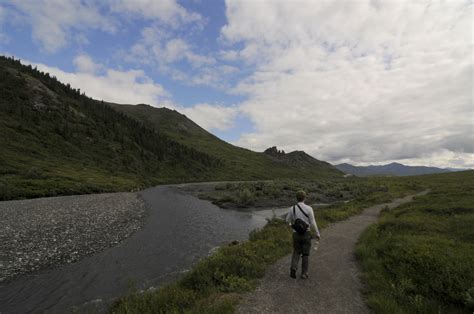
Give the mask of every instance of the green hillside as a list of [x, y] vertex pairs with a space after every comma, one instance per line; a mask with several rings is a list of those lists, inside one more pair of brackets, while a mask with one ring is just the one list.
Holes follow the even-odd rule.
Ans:
[[184, 115], [166, 108], [156, 108], [146, 105], [125, 105], [109, 104], [114, 108], [159, 131], [169, 136], [180, 143], [215, 157], [226, 161], [225, 168], [221, 170], [226, 174], [224, 177], [232, 178], [253, 179], [294, 178], [307, 178], [341, 176], [341, 172], [327, 162], [320, 161], [302, 152], [293, 152], [285, 155], [295, 156], [302, 153], [306, 156], [304, 162], [295, 159], [290, 162], [283, 162], [269, 154], [259, 153], [246, 149], [234, 146], [216, 137], [205, 130]]
[[222, 161], [178, 143], [166, 135], [161, 134], [118, 112], [107, 105], [89, 98], [80, 92], [62, 84], [48, 75], [22, 65], [17, 61], [0, 58], [0, 148], [0, 199], [122, 190], [165, 182], [207, 179], [211, 169], [218, 168]]
[[342, 175], [339, 171], [327, 163], [316, 162], [311, 165], [293, 165], [276, 162], [264, 155], [233, 146], [213, 136], [179, 113], [165, 109], [158, 109], [147, 106], [123, 106], [105, 103], [91, 99], [78, 90], [63, 84], [49, 74], [40, 72], [11, 58], [0, 57], [0, 160], [0, 200], [46, 196], [136, 189], [161, 183], [196, 181], [261, 179], [303, 177], [329, 177]]

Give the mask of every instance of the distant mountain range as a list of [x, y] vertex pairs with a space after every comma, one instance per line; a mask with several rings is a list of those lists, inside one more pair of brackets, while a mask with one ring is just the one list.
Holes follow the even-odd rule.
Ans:
[[91, 99], [79, 90], [60, 82], [54, 77], [22, 64], [17, 59], [0, 57], [0, 200], [70, 194], [128, 190], [164, 183], [225, 180], [249, 180], [283, 178], [324, 178], [342, 177], [343, 173], [328, 163], [317, 160], [301, 151], [278, 156], [237, 147], [217, 138], [177, 111], [145, 105], [119, 105]]
[[429, 174], [443, 173], [457, 171], [461, 171], [466, 169], [447, 168], [445, 169], [433, 167], [419, 166], [409, 166], [394, 162], [389, 164], [383, 165], [356, 166], [346, 163], [339, 164], [335, 166], [338, 169], [347, 174], [351, 174], [357, 176], [407, 176]]

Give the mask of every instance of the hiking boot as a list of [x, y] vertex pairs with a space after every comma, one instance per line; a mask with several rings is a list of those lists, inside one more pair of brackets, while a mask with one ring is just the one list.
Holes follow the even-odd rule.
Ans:
[[301, 277], [299, 278], [303, 279], [307, 279], [308, 278], [308, 274], [301, 274]]
[[296, 270], [292, 269], [290, 271], [290, 277], [296, 279]]

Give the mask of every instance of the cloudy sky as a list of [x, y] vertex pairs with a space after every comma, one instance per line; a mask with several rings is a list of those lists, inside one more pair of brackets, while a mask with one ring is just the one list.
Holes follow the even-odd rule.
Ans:
[[259, 151], [275, 145], [286, 151], [303, 150], [317, 158], [334, 163], [347, 162], [362, 165], [396, 161], [412, 165], [430, 165], [444, 167], [474, 167], [473, 42], [473, 0], [321, 0], [315, 1], [211, 0], [0, 0], [0, 54], [15, 56], [53, 74], [97, 99], [128, 104], [146, 103], [155, 106], [177, 109], [214, 134], [234, 144]]

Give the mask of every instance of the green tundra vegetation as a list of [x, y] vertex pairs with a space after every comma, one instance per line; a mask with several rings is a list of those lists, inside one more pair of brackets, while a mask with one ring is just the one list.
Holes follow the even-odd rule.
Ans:
[[472, 313], [474, 309], [474, 170], [457, 173], [414, 177], [423, 185], [432, 189], [428, 195], [418, 197], [412, 202], [383, 213], [378, 223], [368, 228], [360, 239], [357, 249], [357, 254], [363, 273], [363, 280], [366, 286], [365, 294], [369, 306], [377, 313]]
[[22, 65], [19, 60], [0, 56], [0, 175], [0, 200], [110, 191], [138, 189], [162, 183], [171, 183], [218, 180], [242, 180], [305, 177], [341, 177], [342, 173], [330, 164], [311, 158], [302, 164], [294, 165], [273, 159], [263, 153], [259, 153], [236, 147], [218, 139], [181, 114], [165, 108], [159, 109], [144, 105], [124, 106], [106, 103], [89, 98], [79, 90], [60, 82], [54, 77], [28, 66]]
[[[245, 182], [229, 182], [216, 184], [213, 190], [206, 190], [196, 194], [198, 197], [212, 201], [215, 204], [223, 208], [229, 208], [241, 210], [252, 210], [256, 208], [281, 207], [287, 206], [295, 202], [295, 195], [297, 190], [304, 190], [307, 194], [307, 201], [315, 206], [319, 204], [331, 204], [351, 200], [366, 199], [367, 195], [385, 195], [388, 190], [387, 182], [391, 179], [377, 180], [375, 177], [370, 180], [362, 178], [350, 177], [348, 178], [341, 178], [305, 180], [295, 179], [276, 180]], [[404, 187], [411, 185], [414, 191], [419, 187], [419, 183], [406, 181]], [[395, 187], [395, 182], [390, 182], [393, 191]]]
[[[266, 267], [291, 252], [291, 229], [282, 219], [273, 218], [265, 227], [250, 234], [248, 241], [220, 248], [214, 255], [203, 259], [188, 273], [175, 283], [164, 286], [157, 290], [148, 290], [144, 292], [134, 291], [116, 301], [110, 309], [110, 313], [233, 313], [236, 305], [240, 299], [240, 294], [253, 290], [264, 275]], [[339, 221], [361, 212], [367, 206], [389, 201], [392, 199], [422, 191], [426, 186], [419, 184], [416, 180], [395, 178], [374, 178], [362, 180], [371, 181], [367, 184], [380, 187], [345, 203], [338, 203], [326, 208], [316, 210], [316, 217], [318, 224], [321, 228], [326, 227], [329, 223]], [[272, 182], [252, 182], [251, 185], [266, 185]], [[299, 182], [294, 185], [300, 189], [303, 183]], [[282, 183], [280, 193], [285, 187], [290, 187]]]

